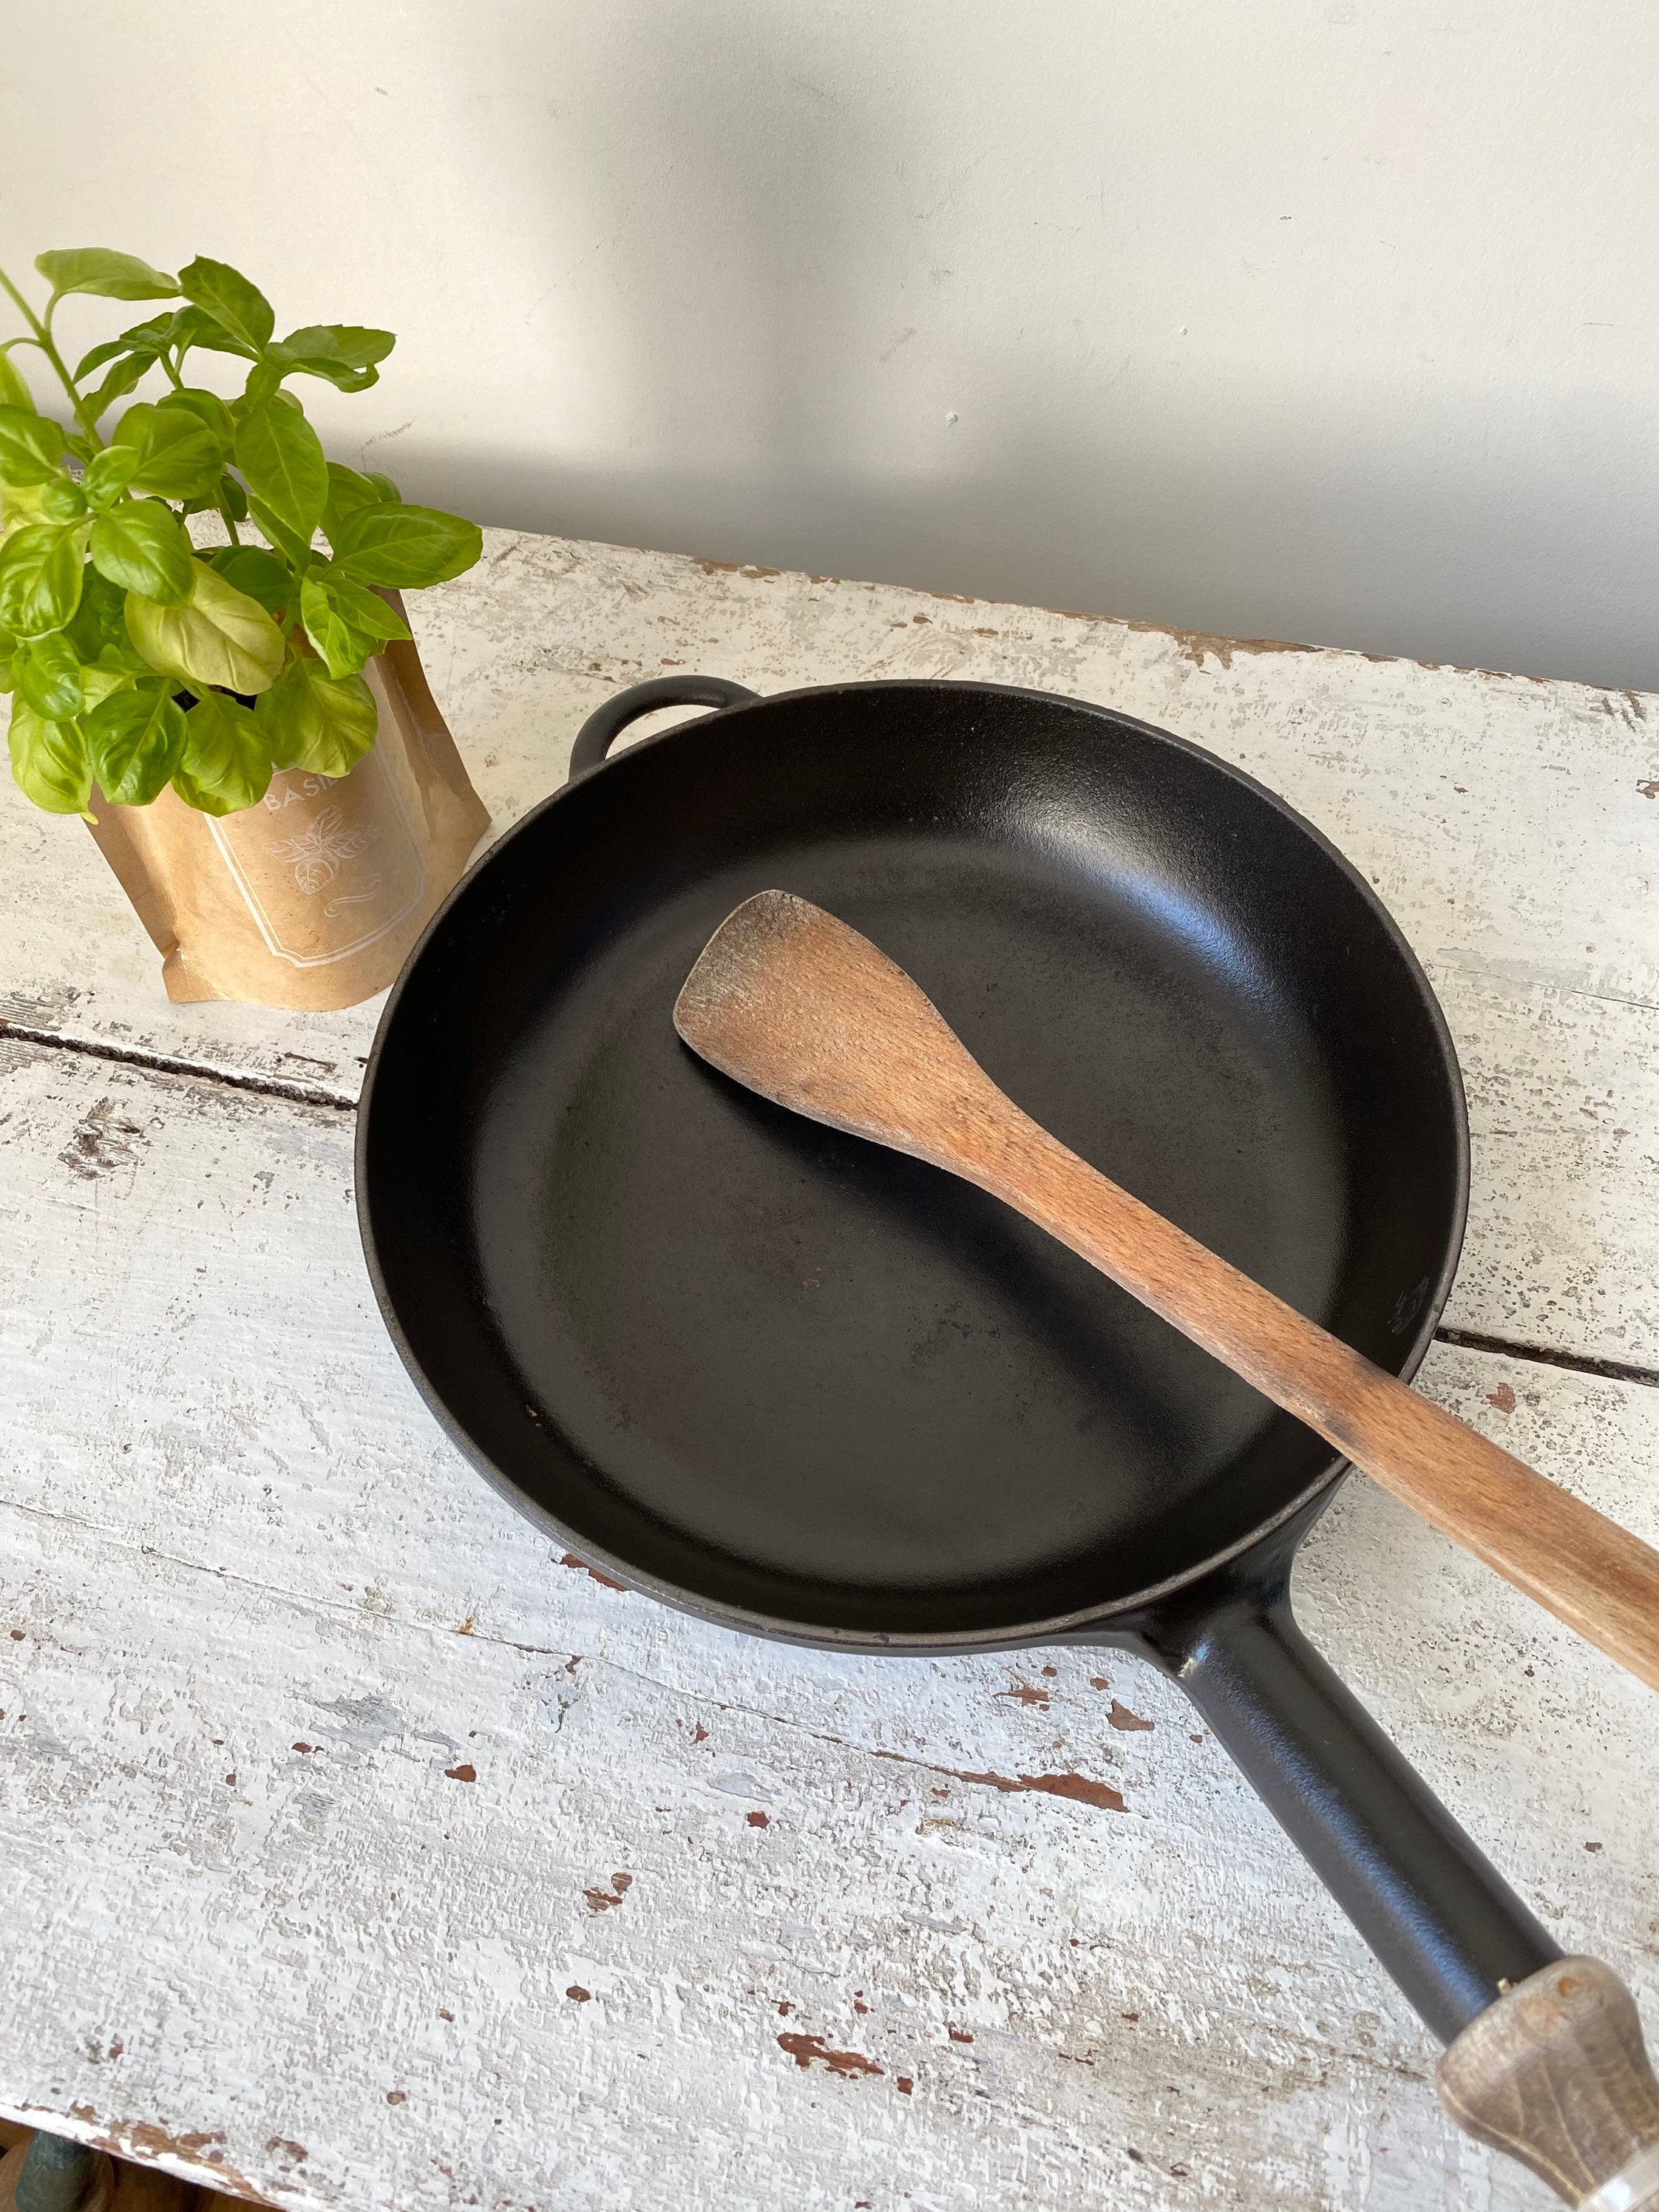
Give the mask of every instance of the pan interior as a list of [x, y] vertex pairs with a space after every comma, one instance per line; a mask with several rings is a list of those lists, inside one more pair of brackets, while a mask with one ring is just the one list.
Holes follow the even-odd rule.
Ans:
[[365, 1204], [386, 1296], [426, 1389], [488, 1468], [576, 1540], [708, 1609], [860, 1638], [981, 1637], [1122, 1601], [1239, 1540], [1318, 1480], [1329, 1449], [1029, 1224], [937, 1170], [796, 1118], [716, 1075], [678, 1042], [672, 1002], [710, 930], [741, 897], [777, 884], [844, 916], [909, 970], [1008, 1094], [1086, 1158], [1382, 1364], [1401, 1366], [1443, 1285], [1461, 1221], [1461, 1124], [1455, 1079], [1426, 988], [1364, 885], [1291, 815], [1206, 757], [1110, 717], [1032, 695], [897, 684], [799, 695], [685, 730], [614, 763], [526, 824], [455, 901], [406, 980], [382, 1038], [364, 1141]]

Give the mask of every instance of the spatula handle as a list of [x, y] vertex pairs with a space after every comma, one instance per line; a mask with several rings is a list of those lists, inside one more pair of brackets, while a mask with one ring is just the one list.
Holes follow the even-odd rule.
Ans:
[[1659, 1688], [1659, 1553], [1363, 1357], [1085, 1163], [1006, 1100], [991, 1129], [981, 1121], [963, 1149], [939, 1160], [1025, 1214], [1325, 1438], [1355, 1465], [1650, 1685]]
[[1634, 2001], [1613, 1971], [1593, 1958], [1572, 1957], [1558, 1960], [1513, 1987], [1455, 2040], [1440, 2061], [1437, 2079], [1442, 2102], [1463, 2129], [1484, 2142], [1521, 2160], [1581, 2212], [1659, 2212], [1659, 2085], [1648, 2058]]

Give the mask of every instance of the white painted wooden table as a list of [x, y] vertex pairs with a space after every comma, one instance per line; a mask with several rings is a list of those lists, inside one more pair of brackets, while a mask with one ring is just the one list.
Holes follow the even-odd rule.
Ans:
[[[1126, 1659], [845, 1660], [740, 1641], [605, 1587], [559, 1557], [464, 1467], [415, 1397], [373, 1311], [351, 1212], [351, 1109], [379, 1007], [325, 1017], [165, 1003], [151, 948], [79, 827], [33, 815], [8, 784], [0, 804], [0, 1389], [7, 1433], [0, 1463], [0, 2110], [286, 2203], [416, 2208], [1522, 2208], [1547, 2201], [1539, 2184], [1460, 2138], [1436, 2109], [1429, 2040], [1173, 1690]], [[1372, 876], [1431, 971], [1463, 1055], [1474, 1127], [1474, 1201], [1464, 1267], [1425, 1388], [1653, 1540], [1659, 1521], [1659, 702], [1625, 694], [1279, 647], [501, 533], [479, 570], [415, 609], [432, 682], [499, 828], [557, 784], [580, 719], [623, 683], [686, 665], [771, 689], [872, 674], [986, 677], [1104, 700], [1201, 742], [1285, 793]], [[1649, 1694], [1379, 1495], [1355, 1482], [1304, 1553], [1300, 1607], [1317, 1639], [1565, 1944], [1605, 1955], [1659, 2021], [1659, 1733]], [[1060, 1771], [1109, 1784], [1124, 1811], [988, 1782]]]

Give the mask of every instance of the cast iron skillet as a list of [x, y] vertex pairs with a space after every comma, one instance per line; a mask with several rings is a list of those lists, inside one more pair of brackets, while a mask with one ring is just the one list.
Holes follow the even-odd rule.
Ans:
[[[368, 1071], [359, 1138], [359, 1208], [371, 1273], [392, 1337], [435, 1414], [483, 1474], [537, 1523], [631, 1587], [732, 1628], [835, 1648], [912, 1653], [1060, 1644], [1129, 1647], [1170, 1671], [1443, 2041], [1560, 1952], [1297, 1631], [1286, 1593], [1291, 1556], [1345, 1470], [1328, 1448], [1030, 1224], [937, 1170], [790, 1115], [717, 1075], [678, 1042], [672, 1001], [708, 934], [742, 897], [775, 884], [845, 917], [909, 970], [1000, 1085], [1068, 1146], [1388, 1370], [1409, 1376], [1430, 1343], [1461, 1246], [1468, 1183], [1466, 1115], [1452, 1043], [1422, 971], [1371, 889], [1319, 834], [1259, 784], [1190, 744], [1111, 711], [1020, 690], [949, 682], [844, 684], [761, 699], [723, 680], [672, 678], [634, 688], [592, 717], [575, 744], [572, 782], [502, 840], [435, 917], [388, 1003]], [[630, 720], [671, 702], [720, 708], [599, 765]]]

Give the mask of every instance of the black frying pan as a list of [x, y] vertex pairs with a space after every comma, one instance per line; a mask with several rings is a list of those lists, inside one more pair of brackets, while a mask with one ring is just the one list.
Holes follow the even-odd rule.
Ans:
[[[574, 747], [572, 782], [505, 836], [434, 919], [388, 1004], [369, 1068], [359, 1137], [359, 1206], [370, 1268], [389, 1328], [428, 1404], [479, 1470], [536, 1522], [633, 1588], [735, 1629], [836, 1648], [912, 1653], [1064, 1644], [1128, 1647], [1173, 1673], [1433, 2031], [1444, 2041], [1560, 1951], [1298, 1632], [1286, 1593], [1291, 1556], [1345, 1471], [1325, 1445], [1025, 1221], [937, 1170], [797, 1118], [720, 1077], [678, 1043], [670, 1008], [707, 936], [744, 896], [781, 885], [850, 921], [910, 972], [997, 1083], [1079, 1154], [1391, 1372], [1412, 1374], [1431, 1340], [1458, 1257], [1468, 1182], [1465, 1112], [1453, 1048], [1425, 978], [1372, 890], [1316, 831], [1257, 783], [1188, 744], [1108, 710], [1011, 688], [940, 683], [851, 684], [758, 700], [733, 684], [678, 677], [635, 687], [591, 719]], [[599, 766], [628, 722], [671, 702], [721, 708]]]

